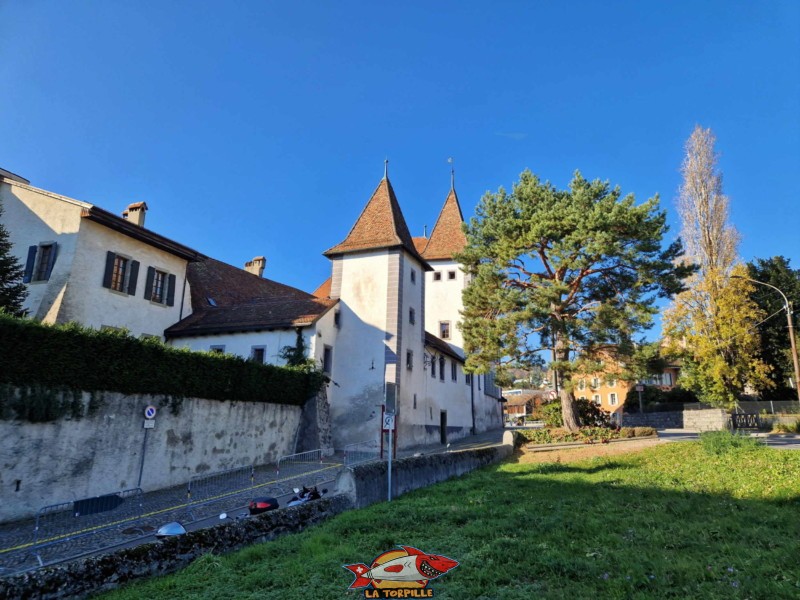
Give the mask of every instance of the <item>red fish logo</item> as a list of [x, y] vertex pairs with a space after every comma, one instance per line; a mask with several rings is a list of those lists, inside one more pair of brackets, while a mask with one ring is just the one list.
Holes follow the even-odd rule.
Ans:
[[[370, 567], [362, 563], [343, 566], [356, 576], [349, 589], [367, 588], [371, 587], [375, 590], [404, 588], [415, 589], [425, 588], [430, 580], [436, 579], [459, 565], [457, 561], [444, 556], [433, 554], [427, 554], [415, 548], [407, 546], [400, 546], [401, 549], [387, 551], [375, 558]], [[432, 593], [422, 595], [408, 594], [399, 597], [431, 597]], [[368, 595], [365, 589], [365, 597], [371, 598], [390, 597], [381, 595]]]

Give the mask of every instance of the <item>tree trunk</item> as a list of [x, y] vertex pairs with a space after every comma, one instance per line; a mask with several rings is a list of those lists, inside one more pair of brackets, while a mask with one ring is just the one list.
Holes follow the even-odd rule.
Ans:
[[563, 427], [569, 431], [577, 431], [580, 426], [580, 421], [573, 393], [562, 388], [559, 393], [562, 409]]

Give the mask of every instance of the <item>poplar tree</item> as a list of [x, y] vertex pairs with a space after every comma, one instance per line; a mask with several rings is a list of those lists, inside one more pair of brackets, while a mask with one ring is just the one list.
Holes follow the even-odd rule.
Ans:
[[18, 317], [24, 316], [25, 312], [22, 307], [27, 295], [27, 288], [22, 282], [24, 271], [20, 263], [11, 252], [12, 247], [8, 232], [2, 222], [3, 207], [0, 201], [0, 310]]
[[673, 305], [665, 314], [665, 330], [672, 350], [683, 357], [681, 385], [695, 392], [701, 400], [720, 407], [732, 407], [748, 385], [759, 387], [772, 385], [767, 376], [769, 368], [759, 357], [759, 342], [757, 326], [765, 315], [751, 299], [753, 284], [735, 277], [747, 276], [747, 271], [737, 263], [737, 249], [740, 236], [729, 220], [729, 202], [722, 189], [722, 176], [718, 168], [718, 156], [715, 149], [716, 139], [711, 130], [696, 126], [686, 143], [682, 169], [683, 181], [679, 192], [678, 207], [682, 223], [681, 236], [686, 245], [686, 259], [698, 265], [698, 272], [688, 282], [688, 290], [677, 296]]
[[682, 281], [694, 268], [674, 263], [683, 254], [680, 239], [662, 249], [662, 241], [667, 230], [665, 211], [660, 210], [657, 196], [637, 206], [633, 195], [622, 196], [619, 188], [598, 180], [588, 182], [577, 171], [567, 190], [560, 190], [525, 170], [509, 194], [503, 188], [483, 196], [475, 216], [466, 227], [468, 245], [458, 258], [471, 280], [464, 293], [463, 329], [468, 372], [485, 372], [498, 365], [498, 369], [535, 363], [544, 349], [553, 353], [552, 368], [558, 381], [564, 427], [573, 431], [580, 426], [570, 375], [580, 369], [579, 360], [593, 360], [612, 350], [618, 357], [620, 349], [633, 349], [632, 335], [651, 325], [657, 297], [669, 297], [683, 290]]

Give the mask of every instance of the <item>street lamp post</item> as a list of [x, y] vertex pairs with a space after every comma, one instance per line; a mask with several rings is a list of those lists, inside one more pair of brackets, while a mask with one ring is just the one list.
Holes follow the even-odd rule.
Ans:
[[793, 320], [792, 315], [793, 311], [792, 304], [780, 289], [773, 285], [750, 278], [738, 275], [732, 275], [731, 277], [742, 279], [774, 289], [780, 294], [784, 302], [784, 309], [787, 315], [788, 327], [794, 369], [795, 381], [795, 389], [800, 403], [800, 365], [798, 361], [798, 355], [794, 332]]

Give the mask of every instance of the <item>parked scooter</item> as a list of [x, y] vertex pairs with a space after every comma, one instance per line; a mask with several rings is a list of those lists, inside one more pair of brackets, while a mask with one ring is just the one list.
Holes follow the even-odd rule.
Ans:
[[317, 500], [327, 493], [328, 489], [324, 489], [320, 492], [316, 486], [309, 488], [303, 486], [303, 489], [297, 488], [293, 489], [295, 496], [290, 499], [286, 506], [288, 507], [300, 505], [313, 500]]

